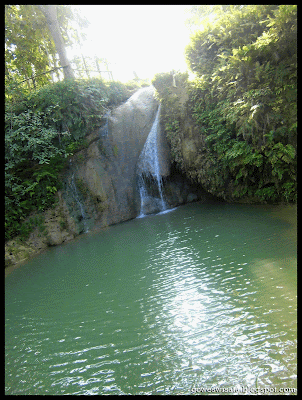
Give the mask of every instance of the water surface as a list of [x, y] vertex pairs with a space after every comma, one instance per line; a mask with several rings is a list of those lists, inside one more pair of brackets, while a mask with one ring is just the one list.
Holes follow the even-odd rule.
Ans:
[[296, 291], [296, 247], [295, 206], [261, 206], [195, 203], [178, 208], [172, 212], [129, 221], [109, 228], [97, 234], [88, 233], [72, 243], [53, 248], [9, 274], [5, 283], [5, 394], [190, 394], [194, 388], [229, 388], [233, 387], [282, 388], [296, 388]]

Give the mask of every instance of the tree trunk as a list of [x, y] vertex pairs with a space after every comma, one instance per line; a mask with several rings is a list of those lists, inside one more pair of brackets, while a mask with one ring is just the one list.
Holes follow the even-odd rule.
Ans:
[[62, 36], [60, 30], [57, 18], [57, 10], [55, 5], [39, 5], [39, 7], [46, 18], [48, 26], [54, 41], [57, 52], [59, 56], [61, 65], [63, 67], [64, 78], [74, 78], [74, 74], [66, 55], [65, 47]]

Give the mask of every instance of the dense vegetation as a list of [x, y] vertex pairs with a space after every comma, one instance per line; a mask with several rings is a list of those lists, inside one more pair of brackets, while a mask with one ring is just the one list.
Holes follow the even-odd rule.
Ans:
[[[90, 78], [89, 69], [100, 70], [99, 63], [104, 62], [108, 71], [107, 60], [95, 56], [91, 58], [94, 65], [90, 65], [80, 52], [85, 36], [84, 29], [89, 23], [69, 6], [13, 5], [5, 5], [5, 183], [5, 239], [21, 234], [24, 238], [41, 218], [27, 218], [33, 211], [41, 212], [56, 202], [56, 193], [62, 185], [61, 173], [68, 164], [69, 156], [86, 146], [85, 135], [89, 132], [98, 128], [104, 121], [104, 114], [111, 108], [126, 100], [140, 84], [134, 81], [126, 85], [117, 82], [101, 80], [98, 72], [98, 78]], [[88, 79], [67, 79], [67, 74], [62, 72], [62, 53], [65, 57], [65, 47], [76, 44], [80, 55], [70, 62], [65, 60], [77, 72], [71, 71], [71, 77], [83, 78], [81, 70], [85, 70]], [[55, 22], [55, 31], [49, 26]], [[65, 80], [60, 82], [64, 75]]]
[[[201, 153], [203, 161], [197, 174], [199, 181], [214, 193], [236, 200], [247, 199], [251, 201], [272, 202], [296, 202], [296, 196], [297, 73], [297, 7], [293, 5], [249, 5], [245, 6], [216, 6], [212, 9], [194, 8], [195, 15], [199, 13], [199, 18], [191, 18], [194, 24], [202, 23], [202, 29], [195, 31], [186, 50], [186, 59], [190, 68], [195, 74], [195, 79], [188, 81], [183, 74], [177, 74], [189, 93], [188, 112], [194, 119], [204, 143]], [[180, 142], [182, 121], [178, 102], [173, 99], [171, 74], [159, 74], [154, 78], [153, 82], [165, 107], [165, 126], [174, 154], [174, 158], [183, 169]], [[226, 194], [226, 186], [231, 193]]]
[[6, 209], [5, 220], [6, 240], [28, 229], [27, 225], [20, 223], [34, 210], [42, 211], [54, 203], [57, 190], [61, 187], [60, 173], [68, 163], [68, 157], [75, 151], [85, 146], [85, 134], [92, 129], [96, 129], [104, 122], [103, 116], [110, 107], [115, 106], [126, 100], [131, 93], [124, 84], [116, 82], [106, 82], [100, 79], [92, 79], [88, 80], [66, 80], [48, 85], [30, 94], [22, 92], [20, 88], [6, 86], [5, 133], [5, 205]]
[[[153, 81], [163, 106], [162, 114], [173, 157], [178, 166], [204, 186], [209, 191], [227, 199], [266, 202], [296, 202], [297, 68], [297, 7], [293, 5], [227, 5], [223, 6], [194, 6], [189, 24], [194, 33], [186, 50], [187, 63], [196, 78], [189, 80], [187, 74], [176, 74], [177, 85], [183, 89], [181, 97], [175, 92], [173, 74], [157, 74]], [[85, 135], [102, 124], [108, 108], [115, 106], [126, 100], [139, 85], [135, 81], [130, 86], [95, 78], [85, 80], [73, 79], [55, 82], [44, 72], [59, 65], [56, 50], [39, 7], [28, 5], [8, 5], [5, 9], [5, 99], [5, 219], [6, 239], [28, 232], [29, 227], [23, 223], [33, 210], [42, 211], [53, 204], [61, 183], [60, 174], [68, 164], [68, 156], [85, 146]], [[57, 6], [57, 14], [62, 36], [66, 43], [79, 39], [79, 32], [71, 29], [70, 21], [77, 19], [79, 27], [85, 23], [75, 17], [67, 6]], [[185, 164], [182, 151], [182, 141], [186, 134], [186, 125], [194, 123], [190, 136], [198, 135], [202, 144], [198, 150], [198, 156], [189, 170]]]
[[[8, 84], [13, 82], [18, 83], [24, 82], [24, 86], [28, 90], [41, 87], [48, 83], [58, 80], [63, 75], [58, 54], [58, 50], [51, 33], [47, 19], [43, 12], [45, 6], [21, 4], [22, 5], [5, 5], [5, 82]], [[66, 5], [50, 6], [52, 7], [58, 23], [58, 29], [65, 47], [72, 44], [80, 47], [85, 36], [84, 29], [89, 23], [77, 13], [77, 11]], [[55, 67], [55, 71], [45, 74], [45, 72], [53, 70]]]

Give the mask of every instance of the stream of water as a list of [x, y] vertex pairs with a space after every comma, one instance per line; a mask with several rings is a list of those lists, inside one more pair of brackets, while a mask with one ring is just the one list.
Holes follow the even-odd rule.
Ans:
[[297, 331], [296, 326], [296, 208], [292, 206], [258, 206], [217, 203], [195, 203], [180, 207], [171, 212], [133, 220], [110, 227], [97, 233], [90, 232], [67, 244], [52, 248], [9, 274], [5, 280], [5, 394], [86, 394], [187, 394], [205, 391], [215, 391], [253, 393], [293, 393], [297, 387], [296, 354]]
[[[159, 140], [158, 135], [160, 127], [160, 107], [159, 105], [155, 119], [145, 144], [140, 156], [139, 165], [139, 174], [138, 181], [141, 204], [140, 217], [143, 217], [151, 211], [166, 211], [167, 206], [164, 200], [162, 189], [162, 179], [158, 153], [159, 149]], [[159, 198], [158, 199], [149, 193], [145, 178], [147, 176], [152, 176], [157, 185]], [[145, 206], [149, 203], [149, 211], [147, 213], [148, 207]], [[153, 207], [150, 207], [150, 202], [153, 202]]]

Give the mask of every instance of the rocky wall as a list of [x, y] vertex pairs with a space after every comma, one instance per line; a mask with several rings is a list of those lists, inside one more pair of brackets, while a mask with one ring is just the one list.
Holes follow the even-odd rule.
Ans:
[[[73, 240], [79, 234], [138, 217], [140, 210], [140, 199], [137, 184], [137, 166], [138, 160], [153, 124], [158, 107], [158, 102], [154, 96], [154, 87], [147, 87], [139, 90], [127, 101], [108, 115], [103, 127], [92, 132], [86, 137], [87, 146], [73, 155], [62, 177], [63, 187], [57, 194], [57, 203], [52, 209], [46, 210], [43, 214], [43, 222], [31, 232], [28, 239], [22, 241], [17, 238], [8, 242], [5, 247], [5, 265], [14, 265], [27, 260], [32, 256], [49, 247]], [[166, 203], [171, 208], [187, 202], [206, 199], [207, 195], [201, 188], [189, 182], [187, 178], [173, 167], [166, 167], [170, 175], [165, 174], [163, 191]], [[185, 151], [190, 159], [195, 157], [195, 144], [188, 143]], [[162, 141], [165, 156], [170, 163], [170, 148], [163, 136]]]

